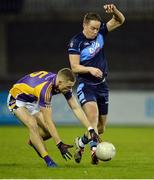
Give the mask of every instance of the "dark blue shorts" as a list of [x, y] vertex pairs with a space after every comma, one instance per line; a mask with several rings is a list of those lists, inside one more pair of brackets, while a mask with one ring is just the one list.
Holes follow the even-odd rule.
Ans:
[[108, 108], [109, 94], [109, 90], [107, 82], [105, 81], [100, 84], [96, 85], [87, 84], [86, 82], [80, 82], [77, 87], [77, 94], [79, 101], [82, 107], [86, 102], [95, 101], [97, 103], [99, 112], [100, 115], [104, 115], [108, 114]]

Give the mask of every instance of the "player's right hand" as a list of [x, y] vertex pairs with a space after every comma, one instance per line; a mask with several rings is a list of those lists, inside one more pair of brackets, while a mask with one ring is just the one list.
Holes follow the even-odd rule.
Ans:
[[116, 10], [117, 10], [116, 6], [113, 4], [107, 4], [105, 5], [104, 6], [105, 12], [111, 14], [109, 13], [114, 13], [115, 11]]
[[72, 155], [68, 150], [68, 148], [72, 148], [74, 146], [72, 145], [64, 144], [63, 142], [59, 142], [61, 143], [57, 144], [57, 148], [58, 147], [60, 151], [62, 156], [65, 160], [70, 159], [71, 159]]
[[102, 78], [103, 74], [103, 72], [98, 68], [93, 67], [89, 67], [89, 70], [90, 74], [91, 74], [96, 77], [98, 78]]

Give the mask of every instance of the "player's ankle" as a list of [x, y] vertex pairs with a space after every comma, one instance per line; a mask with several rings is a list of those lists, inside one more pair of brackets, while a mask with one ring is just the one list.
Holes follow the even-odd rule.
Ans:
[[47, 165], [52, 161], [52, 160], [49, 155], [45, 155], [44, 157], [43, 155], [43, 158]]
[[85, 145], [82, 140], [82, 138], [79, 138], [78, 140], [78, 144], [80, 148], [80, 149], [84, 149]]
[[96, 151], [97, 144], [98, 143], [92, 140], [89, 142], [90, 149], [93, 151]]
[[82, 137], [78, 139], [78, 143], [80, 148], [83, 149], [84, 149], [85, 145], [88, 144], [89, 140], [88, 139], [84, 134]]
[[81, 138], [82, 143], [85, 145], [89, 143], [89, 141], [88, 137], [84, 134]]

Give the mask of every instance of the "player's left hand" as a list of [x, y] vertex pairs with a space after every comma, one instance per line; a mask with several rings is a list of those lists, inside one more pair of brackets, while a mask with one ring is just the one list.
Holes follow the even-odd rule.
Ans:
[[89, 131], [91, 138], [91, 140], [96, 141], [94, 142], [99, 142], [99, 137], [97, 133], [96, 133], [94, 129], [90, 129]]
[[104, 6], [105, 12], [111, 14], [109, 13], [114, 13], [117, 9], [115, 5], [113, 4], [107, 4], [105, 5]]
[[63, 142], [59, 142], [61, 143], [57, 144], [57, 148], [58, 147], [60, 151], [62, 156], [65, 160], [70, 159], [71, 159], [72, 155], [68, 150], [68, 148], [72, 148], [74, 146], [72, 145], [64, 144]]

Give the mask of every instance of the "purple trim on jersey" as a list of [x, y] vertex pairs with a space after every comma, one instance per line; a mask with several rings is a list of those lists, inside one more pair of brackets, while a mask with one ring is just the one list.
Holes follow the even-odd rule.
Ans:
[[50, 81], [54, 80], [54, 84], [55, 82], [55, 80], [57, 75], [55, 73], [49, 72], [48, 71], [48, 75], [45, 76], [44, 80], [46, 81]]
[[[41, 74], [38, 73], [40, 72], [35, 72], [39, 74], [38, 75], [34, 77], [35, 76], [31, 77], [30, 78], [30, 74], [25, 76], [21, 79], [16, 82], [19, 83], [24, 83], [28, 85], [33, 88], [34, 88], [38, 85], [42, 83], [47, 82], [43, 87], [40, 93], [40, 95], [39, 99], [36, 97], [30, 94], [29, 95], [23, 94], [18, 95], [18, 100], [21, 100], [25, 102], [31, 102], [38, 101], [39, 105], [44, 107], [49, 106], [50, 106], [51, 102], [52, 94], [53, 89], [51, 89], [51, 93], [49, 94], [48, 92], [48, 99], [46, 99], [45, 100], [46, 96], [45, 98], [46, 91], [48, 87], [51, 83], [54, 85], [55, 85], [56, 79], [56, 74], [51, 72], [47, 72], [49, 73], [45, 75], [40, 78]], [[32, 73], [33, 75], [36, 73]], [[47, 102], [46, 100], [47, 100], [49, 101]]]
[[50, 95], [47, 102], [46, 98], [45, 100], [46, 95], [45, 97], [47, 89], [50, 85], [52, 85], [50, 81], [46, 84], [45, 84], [40, 93], [39, 105], [44, 107], [52, 105], [51, 104], [52, 92], [52, 88], [51, 91]]
[[[34, 88], [36, 86], [46, 81], [52, 81], [52, 80], [55, 76], [57, 74], [51, 73], [53, 72], [48, 72], [48, 74], [40, 78], [38, 77], [42, 74], [38, 74], [40, 75], [34, 77], [30, 77], [30, 74], [29, 74], [25, 76], [19, 80], [18, 79], [17, 83], [24, 83]], [[38, 73], [37, 71], [36, 73]]]
[[[26, 102], [30, 102], [30, 103], [38, 101], [38, 104], [43, 107], [50, 107], [51, 105], [51, 100], [53, 95], [59, 94], [61, 93], [58, 88], [57, 90], [56, 83], [56, 79], [57, 75], [51, 72], [48, 72], [48, 74], [40, 78], [39, 79], [40, 73], [38, 76], [34, 77], [30, 77], [30, 75], [27, 75], [25, 76], [21, 79], [16, 82], [19, 83], [24, 83], [34, 88], [38, 85], [42, 83], [46, 82], [46, 83], [41, 90], [40, 94], [39, 99], [33, 95], [29, 94], [27, 95], [23, 93], [18, 95], [17, 99]], [[72, 96], [72, 91], [70, 90], [64, 94], [65, 97], [68, 101]]]

